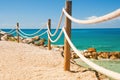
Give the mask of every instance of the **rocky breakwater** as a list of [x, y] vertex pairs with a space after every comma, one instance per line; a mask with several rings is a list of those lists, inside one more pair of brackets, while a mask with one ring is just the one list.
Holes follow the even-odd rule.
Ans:
[[[43, 38], [38, 37], [40, 36], [36, 36], [32, 38], [25, 38], [19, 37], [19, 41], [22, 43], [31, 44], [38, 46], [44, 46], [46, 40]], [[17, 42], [17, 36], [13, 36], [5, 32], [1, 31], [0, 32], [0, 40], [3, 41], [13, 41]]]
[[16, 38], [10, 34], [7, 33], [3, 31], [0, 31], [0, 40], [3, 41], [16, 41]]
[[[95, 60], [100, 59], [109, 59], [113, 60], [120, 59], [120, 52], [97, 52], [95, 48], [88, 48], [87, 50], [83, 52], [83, 54], [86, 58], [93, 59], [97, 59]], [[75, 59], [80, 57], [76, 54], [76, 53], [72, 51], [72, 58]]]

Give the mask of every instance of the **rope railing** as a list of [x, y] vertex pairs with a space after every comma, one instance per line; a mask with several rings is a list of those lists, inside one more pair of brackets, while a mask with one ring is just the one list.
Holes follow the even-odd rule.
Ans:
[[7, 32], [5, 31], [0, 29], [0, 31], [4, 31], [4, 32], [12, 35], [13, 34], [16, 32], [15, 29], [13, 29], [9, 32]]
[[2, 34], [6, 33], [6, 32], [0, 29], [0, 32], [4, 33]]
[[34, 37], [29, 37], [24, 35], [19, 32], [17, 33], [23, 38], [32, 38]]
[[63, 7], [63, 11], [65, 15], [66, 16], [72, 21], [79, 24], [93, 24], [102, 22], [107, 21], [120, 16], [120, 9], [117, 10], [106, 15], [99, 17], [95, 19], [85, 20], [79, 20], [74, 18], [68, 14], [64, 8]]
[[34, 33], [30, 34], [28, 34], [24, 32], [19, 28], [19, 30], [23, 35], [28, 36], [33, 36], [37, 34], [44, 29], [45, 26], [46, 28], [47, 23], [43, 25], [39, 30]]
[[15, 27], [14, 25], [14, 28], [8, 31], [4, 31], [4, 30], [0, 29], [0, 31], [3, 31], [7, 33], [9, 34], [13, 34], [15, 30], [16, 25]]
[[49, 28], [47, 24], [47, 28], [50, 35], [51, 36], [55, 36], [59, 29], [62, 22], [63, 17], [64, 15], [62, 11], [60, 18], [58, 25], [54, 33], [51, 33], [50, 29]]
[[0, 30], [1, 31], [3, 31], [10, 34], [14, 32], [13, 31], [16, 29], [11, 29], [11, 30], [7, 32], [1, 29]]
[[[35, 36], [32, 37], [26, 36], [22, 34], [19, 32], [18, 33], [19, 35], [24, 38], [33, 38]], [[47, 30], [42, 33], [36, 36], [40, 36], [38, 37], [42, 36], [47, 33]]]
[[[117, 10], [106, 15], [99, 17], [95, 19], [87, 20], [81, 20], [74, 18], [66, 12], [67, 11], [63, 8], [60, 18], [60, 19], [57, 26], [55, 31], [53, 32], [55, 33], [51, 33], [48, 22], [47, 24], [44, 25], [47, 26], [47, 30], [42, 33], [36, 36], [41, 36], [47, 33], [47, 35], [50, 41], [54, 43], [58, 41], [62, 35], [63, 32], [64, 34], [66, 39], [69, 44], [74, 51], [80, 58], [80, 59], [90, 66], [90, 67], [103, 74], [115, 79], [120, 80], [120, 74], [116, 72], [106, 69], [105, 68], [94, 63], [88, 59], [83, 56], [85, 55], [82, 55], [83, 51], [81, 51], [77, 50], [77, 49], [73, 44], [68, 36], [68, 34], [66, 32], [65, 28], [63, 27], [56, 39], [53, 40], [51, 37], [55, 36], [57, 33], [59, 29], [62, 22], [63, 17], [64, 15], [69, 19], [74, 22], [80, 24], [93, 24], [102, 22], [107, 21], [120, 16], [120, 9]], [[18, 31], [17, 28], [15, 29], [19, 32], [17, 32], [21, 37], [26, 38], [32, 38], [42, 30], [44, 26], [43, 27], [39, 29], [39, 30], [34, 33], [30, 34], [28, 34], [24, 32], [18, 27]], [[16, 31], [13, 30], [9, 31], [9, 33], [14, 34], [15, 32]], [[31, 36], [33, 37], [30, 37]]]
[[11, 33], [9, 34], [14, 33], [12, 32], [16, 29], [13, 29], [8, 32], [6, 33]]
[[15, 30], [12, 32], [8, 34], [12, 34], [11, 35], [15, 34], [16, 31]]
[[[50, 36], [55, 36], [51, 34], [50, 31], [49, 27], [47, 25], [48, 29], [47, 34], [49, 39], [50, 39], [51, 42], [55, 42], [58, 41], [62, 34], [62, 32], [64, 32], [65, 38], [66, 38], [68, 42], [71, 47], [75, 52], [81, 59], [82, 60], [92, 68], [101, 73], [115, 79], [120, 80], [120, 74], [116, 72], [106, 69], [105, 68], [98, 65], [94, 63], [88, 59], [86, 58], [82, 55], [83, 51], [78, 51], [69, 38], [64, 28], [64, 26], [62, 29], [60, 33], [56, 39], [54, 40], [52, 40]], [[100, 17], [96, 19], [88, 20], [79, 20], [72, 17], [64, 10], [66, 9], [63, 9], [63, 12], [67, 18], [68, 17], [71, 21], [81, 24], [90, 24], [102, 22], [115, 18], [119, 16], [120, 16], [120, 9], [117, 10], [111, 13], [104, 16]], [[57, 34], [57, 31], [56, 32]]]
[[116, 72], [111, 71], [102, 67], [98, 65], [97, 65], [83, 56], [82, 54], [83, 52], [82, 51], [78, 51], [69, 38], [64, 28], [62, 28], [63, 31], [66, 39], [67, 39], [68, 42], [71, 47], [80, 58], [82, 60], [91, 67], [97, 71], [101, 73], [103, 73], [103, 74], [115, 79], [120, 80], [120, 74]]
[[48, 37], [50, 40], [50, 41], [54, 43], [58, 41], [62, 35], [63, 31], [61, 30], [58, 36], [55, 40], [52, 40], [50, 36], [48, 31], [47, 30]]

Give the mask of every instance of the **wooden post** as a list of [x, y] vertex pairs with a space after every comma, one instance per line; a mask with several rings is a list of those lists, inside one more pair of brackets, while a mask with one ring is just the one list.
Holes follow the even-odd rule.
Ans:
[[[70, 46], [67, 40], [66, 39], [65, 37], [64, 44], [64, 70], [66, 71], [70, 71], [70, 59], [71, 57]], [[71, 37], [71, 20], [69, 20], [66, 16], [65, 18], [65, 29], [67, 33], [69, 38]], [[66, 3], [66, 11], [69, 12], [67, 13], [71, 15], [72, 9], [72, 1], [67, 0]]]
[[18, 34], [19, 30], [19, 23], [17, 23], [16, 29], [17, 41], [19, 44], [19, 32]]
[[[51, 42], [48, 36], [48, 50], [51, 50]], [[51, 31], [51, 19], [48, 19], [48, 26]]]

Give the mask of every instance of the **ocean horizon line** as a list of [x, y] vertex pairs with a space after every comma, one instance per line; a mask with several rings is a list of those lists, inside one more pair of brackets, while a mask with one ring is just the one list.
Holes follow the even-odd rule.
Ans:
[[[76, 29], [120, 29], [120, 28], [70, 28], [75, 30]], [[41, 29], [39, 28], [20, 28], [23, 29]], [[12, 28], [0, 28], [3, 29], [14, 29]], [[57, 28], [52, 28], [50, 29], [55, 30]], [[45, 29], [47, 29], [46, 27]], [[61, 27], [60, 29], [62, 29]]]

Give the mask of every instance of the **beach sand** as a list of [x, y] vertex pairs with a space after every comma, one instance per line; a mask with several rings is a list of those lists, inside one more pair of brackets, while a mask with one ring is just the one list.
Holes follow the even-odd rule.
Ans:
[[[71, 70], [70, 72], [66, 71], [64, 71], [63, 64], [63, 58], [60, 51], [52, 51], [54, 50], [49, 51], [38, 47], [20, 43], [12, 42], [0, 41], [0, 80], [99, 80], [94, 71], [89, 70], [86, 68], [82, 67], [72, 64], [71, 65]], [[105, 79], [100, 79], [103, 80], [108, 80], [108, 78], [103, 78]]]

